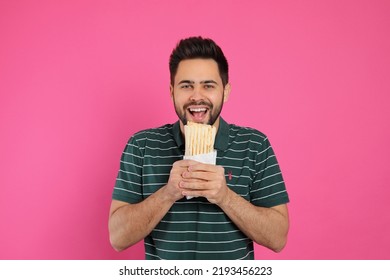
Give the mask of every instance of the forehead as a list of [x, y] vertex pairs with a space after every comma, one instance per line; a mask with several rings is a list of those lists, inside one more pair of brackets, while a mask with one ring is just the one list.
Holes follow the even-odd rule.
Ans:
[[212, 59], [204, 59], [198, 58], [200, 59], [189, 59], [183, 60], [179, 63], [177, 71], [175, 78], [175, 83], [183, 79], [196, 81], [208, 79], [206, 80], [214, 80], [217, 82], [223, 83], [222, 82], [219, 72], [218, 65], [216, 61]]

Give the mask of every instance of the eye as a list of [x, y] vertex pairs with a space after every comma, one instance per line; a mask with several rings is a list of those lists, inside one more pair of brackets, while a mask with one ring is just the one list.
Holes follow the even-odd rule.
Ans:
[[192, 85], [188, 84], [183, 84], [179, 87], [182, 89], [191, 89], [192, 87]]
[[204, 87], [206, 89], [212, 89], [216, 87], [212, 84], [205, 84]]

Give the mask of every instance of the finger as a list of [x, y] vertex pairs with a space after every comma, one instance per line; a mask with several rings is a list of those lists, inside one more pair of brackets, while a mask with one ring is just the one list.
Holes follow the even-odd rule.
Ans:
[[216, 173], [208, 172], [203, 171], [195, 172], [184, 171], [182, 174], [182, 177], [186, 179], [200, 180], [205, 181], [211, 181], [216, 179]]
[[207, 182], [201, 181], [196, 181], [191, 180], [187, 181], [182, 181], [179, 183], [179, 187], [182, 189], [186, 191], [201, 190], [205, 190], [209, 189], [209, 184], [208, 186]]
[[189, 168], [187, 167], [198, 164], [198, 162], [193, 160], [185, 159], [186, 160], [181, 160], [177, 161], [173, 164], [173, 168], [174, 167]]
[[206, 180], [196, 179], [188, 179], [182, 178], [184, 179], [179, 182], [192, 183], [203, 183], [207, 182]]
[[180, 161], [184, 162], [182, 163], [185, 164], [187, 166], [192, 166], [198, 164], [199, 164], [199, 162], [194, 160], [188, 159], [184, 159]]

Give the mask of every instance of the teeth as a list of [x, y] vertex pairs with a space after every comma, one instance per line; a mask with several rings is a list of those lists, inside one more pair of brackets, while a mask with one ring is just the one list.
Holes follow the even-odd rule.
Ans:
[[199, 112], [206, 111], [206, 108], [193, 108], [189, 109], [191, 112]]

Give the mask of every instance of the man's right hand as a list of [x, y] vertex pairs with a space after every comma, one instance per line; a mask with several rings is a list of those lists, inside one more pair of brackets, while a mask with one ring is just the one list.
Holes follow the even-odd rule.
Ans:
[[183, 191], [180, 187], [180, 183], [183, 179], [183, 173], [187, 171], [188, 171], [188, 167], [194, 164], [196, 164], [196, 161], [190, 160], [179, 160], [174, 163], [170, 172], [170, 176], [165, 188], [166, 193], [173, 203], [178, 200], [184, 197], [182, 193]]
[[146, 237], [156, 226], [176, 201], [184, 197], [182, 193], [183, 191], [180, 187], [180, 182], [183, 181], [183, 173], [188, 171], [188, 167], [196, 163], [196, 161], [188, 160], [181, 160], [174, 163], [171, 170], [169, 179], [167, 184], [141, 202], [132, 204], [121, 201], [113, 200], [111, 205], [109, 223], [109, 229], [111, 244], [116, 250], [120, 251], [138, 242]]

